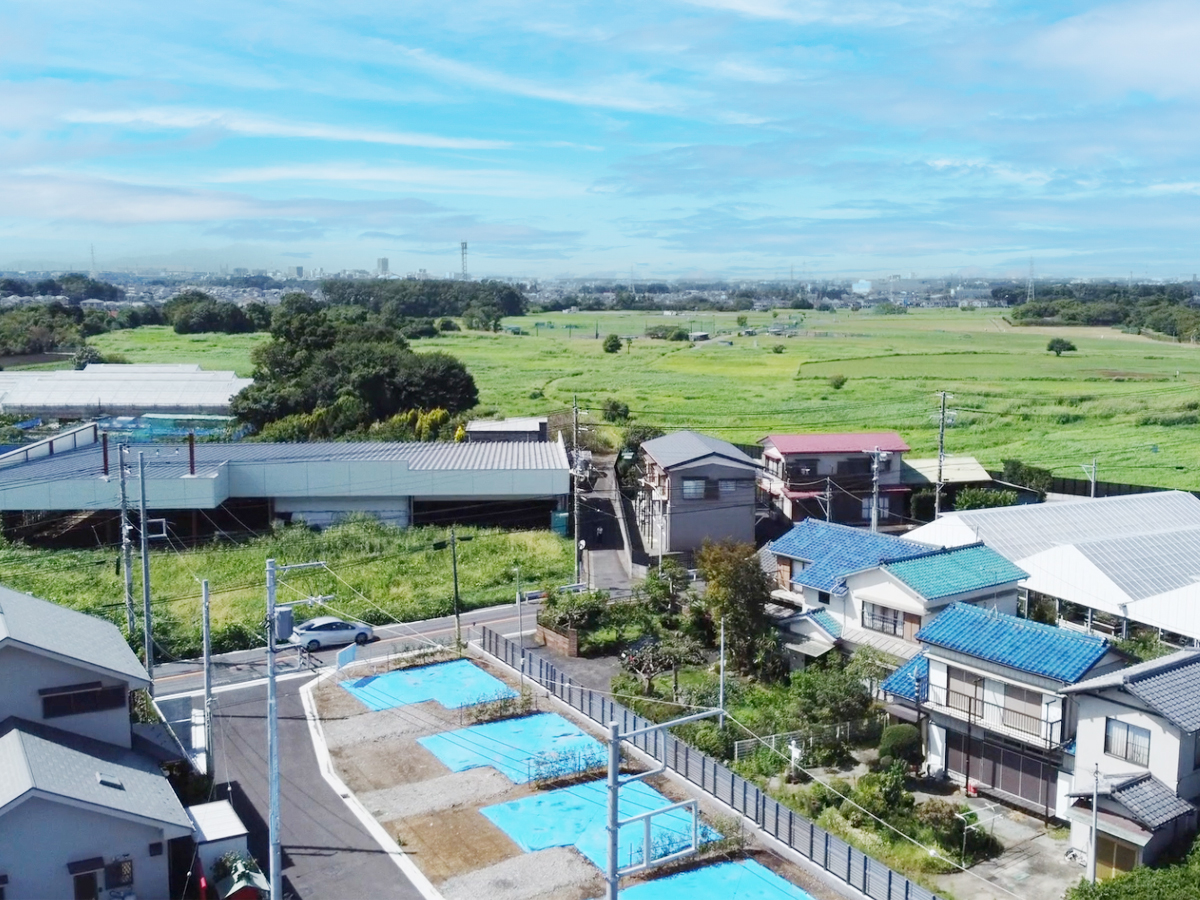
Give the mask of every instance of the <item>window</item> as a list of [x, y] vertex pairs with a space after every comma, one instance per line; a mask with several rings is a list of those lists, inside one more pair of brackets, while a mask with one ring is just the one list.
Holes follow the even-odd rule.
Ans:
[[98, 682], [85, 684], [43, 689], [38, 692], [42, 695], [43, 711], [43, 718], [47, 719], [82, 714], [92, 712], [125, 708], [127, 698], [125, 685], [105, 687]]
[[839, 461], [837, 465], [837, 475], [871, 475], [871, 458], [864, 456], [862, 457], [854, 457]]
[[700, 500], [705, 498], [705, 479], [684, 478], [682, 481], [682, 491], [683, 499], [688, 500]]
[[789, 480], [796, 481], [802, 481], [806, 479], [812, 479], [817, 476], [818, 468], [818, 463], [817, 459], [797, 459], [788, 462], [786, 471]]
[[161, 856], [163, 853], [163, 842], [154, 842], [149, 844], [148, 851], [149, 856], [154, 857]]
[[[878, 501], [878, 514], [880, 519], [887, 519], [890, 515], [889, 497], [881, 496]], [[862, 499], [862, 518], [869, 521], [871, 517], [871, 505], [872, 501], [870, 496]]]
[[1104, 753], [1144, 767], [1148, 767], [1150, 735], [1149, 730], [1128, 724], [1116, 719], [1106, 718]]
[[114, 861], [105, 866], [105, 889], [110, 890], [133, 886], [133, 860], [128, 858], [114, 860]]
[[1042, 726], [1042, 695], [1038, 692], [1006, 684], [1003, 717], [1003, 725], [1031, 734], [1040, 734]]
[[818, 591], [818, 600], [820, 603], [828, 605], [831, 601], [831, 596], [829, 592], [825, 591]]
[[969, 719], [982, 716], [982, 704], [983, 678], [972, 673], [952, 666], [947, 666], [948, 684], [946, 705], [967, 715]]
[[865, 602], [863, 606], [863, 626], [868, 629], [896, 636], [903, 636], [904, 616], [900, 611], [871, 603]]
[[739, 481], [730, 479], [721, 479], [719, 482], [719, 493], [721, 497], [731, 496], [737, 492], [739, 487]]

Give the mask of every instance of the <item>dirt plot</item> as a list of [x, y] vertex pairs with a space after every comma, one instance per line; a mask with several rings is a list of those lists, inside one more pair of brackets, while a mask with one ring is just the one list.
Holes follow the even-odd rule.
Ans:
[[[489, 805], [502, 799], [513, 799], [513, 784], [502, 774], [491, 768], [472, 769], [461, 773], [444, 774], [444, 767], [435, 760], [437, 771], [426, 780], [415, 778], [393, 787], [357, 793], [361, 801], [374, 816], [381, 819], [395, 819], [424, 814], [466, 805]], [[413, 790], [409, 781], [423, 780], [420, 790]], [[425, 752], [432, 760], [432, 755]]]
[[572, 848], [552, 848], [518, 856], [477, 871], [449, 879], [439, 887], [446, 900], [586, 900], [604, 895], [604, 881], [598, 870]]
[[461, 807], [456, 809], [381, 823], [406, 851], [411, 853], [424, 874], [436, 883], [451, 876], [480, 869], [523, 854], [523, 850], [502, 831], [478, 813], [475, 807]]

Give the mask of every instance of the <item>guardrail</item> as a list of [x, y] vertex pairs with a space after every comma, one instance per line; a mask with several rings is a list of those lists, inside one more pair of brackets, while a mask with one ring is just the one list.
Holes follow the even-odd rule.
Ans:
[[[635, 746], [751, 820], [764, 831], [873, 900], [941, 900], [934, 893], [860, 851], [762, 792], [758, 787], [666, 731], [655, 730], [631, 739]], [[619, 721], [623, 733], [655, 724], [599, 693], [579, 685], [543, 658], [524, 649], [524, 673], [561, 700], [599, 724]], [[481, 630], [481, 649], [514, 669], [521, 669], [522, 649], [485, 626]]]

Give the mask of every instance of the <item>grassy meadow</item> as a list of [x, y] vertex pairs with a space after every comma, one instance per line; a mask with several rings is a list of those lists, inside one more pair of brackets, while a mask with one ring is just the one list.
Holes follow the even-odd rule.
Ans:
[[[150, 556], [156, 642], [171, 656], [185, 658], [199, 655], [201, 644], [200, 579], [209, 579], [214, 646], [219, 651], [260, 645], [265, 602], [265, 560], [272, 557], [282, 564], [322, 560], [331, 568], [296, 572], [283, 579], [277, 595], [281, 604], [316, 595], [334, 595], [328, 606], [297, 610], [299, 619], [326, 614], [346, 615], [376, 624], [398, 620], [407, 621], [449, 614], [454, 609], [450, 549], [432, 549], [431, 544], [449, 537], [448, 529], [425, 527], [402, 530], [367, 519], [343, 523], [319, 533], [295, 525], [240, 544], [214, 543], [189, 550], [156, 548]], [[516, 588], [513, 566], [519, 563], [526, 587], [566, 584], [574, 579], [571, 542], [547, 532], [507, 532], [494, 529], [460, 528], [458, 558], [460, 595], [463, 610], [512, 601]], [[77, 551], [34, 550], [19, 545], [0, 544], [0, 571], [5, 586], [101, 616], [124, 627], [123, 578], [117, 571], [117, 548]], [[136, 551], [134, 557], [134, 606], [141, 611], [141, 570]]]
[[[689, 427], [745, 443], [772, 431], [899, 430], [918, 457], [936, 454], [936, 391], [950, 391], [956, 420], [947, 433], [947, 453], [976, 455], [987, 467], [1013, 456], [1068, 477], [1083, 477], [1079, 466], [1097, 458], [1100, 480], [1200, 489], [1200, 391], [1200, 347], [1125, 334], [1112, 328], [1011, 327], [1000, 311], [948, 309], [884, 316], [867, 311], [747, 313], [751, 328], [788, 323], [802, 329], [798, 337], [736, 336], [736, 314], [591, 313], [534, 315], [506, 321], [530, 333], [521, 335], [462, 332], [414, 342], [417, 350], [446, 350], [466, 362], [480, 387], [480, 408], [506, 415], [532, 414], [570, 406], [574, 394], [583, 406], [597, 409], [611, 396], [628, 404], [636, 421], [671, 429]], [[166, 328], [144, 328], [99, 336], [92, 341], [104, 351], [122, 352], [132, 362], [198, 361], [207, 368], [225, 367], [249, 373], [249, 348], [263, 336], [178, 336]], [[646, 327], [664, 324], [711, 332], [718, 340], [693, 345], [642, 338]], [[596, 333], [636, 337], [629, 353], [603, 354]], [[1058, 358], [1044, 349], [1050, 336], [1068, 337], [1079, 350]], [[845, 376], [843, 388], [833, 389], [830, 378]]]

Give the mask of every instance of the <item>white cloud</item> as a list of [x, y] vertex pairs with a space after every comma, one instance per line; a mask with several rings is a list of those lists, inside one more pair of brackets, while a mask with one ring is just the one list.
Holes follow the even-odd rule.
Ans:
[[1175, 0], [1159, 0], [1155, 2], [1129, 2], [1110, 5], [1063, 20], [1041, 31], [1022, 48], [1019, 55], [1026, 64], [1035, 68], [1073, 71], [1082, 77], [1084, 90], [1090, 92], [1100, 88], [1119, 93], [1143, 92], [1162, 99], [1200, 94], [1200, 67], [1196, 63], [1196, 48], [1200, 41], [1200, 4]]
[[73, 123], [116, 125], [134, 127], [190, 130], [208, 128], [216, 128], [243, 135], [288, 138], [306, 138], [334, 141], [367, 143], [440, 149], [465, 149], [470, 150], [503, 149], [513, 146], [510, 142], [451, 137], [437, 135], [334, 126], [317, 123], [289, 122], [257, 116], [239, 111], [185, 108], [150, 107], [131, 110], [106, 110], [102, 111], [74, 110], [63, 113], [60, 119]]
[[901, 0], [682, 0], [691, 5], [734, 13], [745, 17], [789, 22], [790, 24], [871, 27], [890, 27], [957, 17], [964, 12], [988, 5], [985, 0], [937, 3], [908, 3]]

